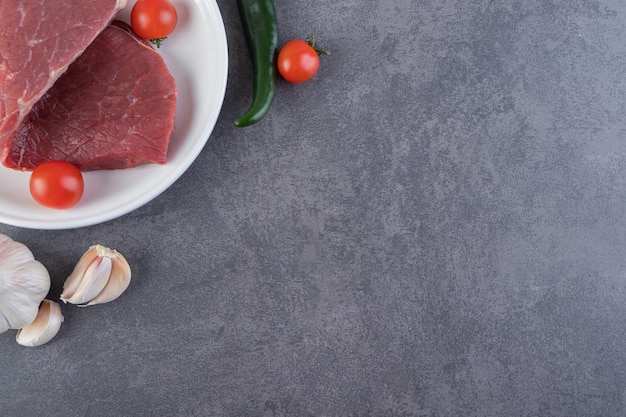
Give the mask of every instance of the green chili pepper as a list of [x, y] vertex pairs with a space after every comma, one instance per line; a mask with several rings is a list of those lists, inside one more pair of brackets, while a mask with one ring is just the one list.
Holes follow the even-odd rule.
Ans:
[[253, 81], [253, 100], [247, 112], [235, 120], [234, 124], [238, 127], [245, 127], [260, 121], [268, 112], [274, 98], [277, 78], [276, 69], [278, 38], [278, 25], [273, 0], [237, 0], [238, 7], [247, 45], [249, 50], [254, 74]]

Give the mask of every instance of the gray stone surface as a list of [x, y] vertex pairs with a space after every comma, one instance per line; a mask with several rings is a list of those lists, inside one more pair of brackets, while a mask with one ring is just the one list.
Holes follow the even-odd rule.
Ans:
[[483, 416], [626, 416], [626, 2], [621, 0], [529, 1], [392, 0], [276, 1], [282, 42], [316, 33], [319, 43], [331, 50], [314, 81], [297, 86], [279, 82], [276, 99], [269, 116], [255, 127], [237, 130], [231, 123], [249, 104], [251, 70], [234, 1], [218, 0], [226, 27], [230, 51], [230, 70], [225, 102], [215, 131], [197, 160], [178, 182], [154, 201], [117, 220], [72, 231], [40, 231], [0, 225], [0, 231], [27, 244], [53, 275], [52, 297], [58, 297], [63, 280], [86, 247], [97, 242], [123, 250], [136, 273], [128, 292], [112, 304], [84, 309], [62, 306], [66, 321], [57, 339], [45, 346], [31, 350], [15, 344], [12, 331], [0, 336], [0, 415], [5, 416]]

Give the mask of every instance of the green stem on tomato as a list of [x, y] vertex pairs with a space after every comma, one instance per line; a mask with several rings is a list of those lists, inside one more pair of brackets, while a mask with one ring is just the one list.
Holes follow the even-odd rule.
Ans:
[[316, 35], [312, 34], [304, 40], [313, 48], [313, 50], [319, 55], [330, 55], [330, 51], [317, 48], [315, 45], [315, 36]]
[[157, 48], [160, 48], [165, 39], [167, 39], [167, 37], [163, 37], [161, 38], [156, 38], [150, 39], [150, 42], [155, 45], [156, 45]]

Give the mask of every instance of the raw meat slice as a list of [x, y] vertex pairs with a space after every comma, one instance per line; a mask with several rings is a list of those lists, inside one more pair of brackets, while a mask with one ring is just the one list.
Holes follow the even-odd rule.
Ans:
[[138, 39], [124, 22], [116, 22], [105, 29], [34, 107], [17, 132], [5, 164], [11, 168], [30, 170], [46, 160], [63, 160], [73, 163], [83, 171], [128, 168], [147, 163], [165, 164], [170, 138], [174, 128], [177, 93], [175, 82], [160, 54], [153, 49], [148, 42]]
[[33, 106], [67, 68], [114, 18], [118, 11], [125, 7], [129, 0], [83, 0], [79, 2], [64, 0], [0, 0], [0, 162], [4, 162], [8, 154], [9, 146], [17, 128]]

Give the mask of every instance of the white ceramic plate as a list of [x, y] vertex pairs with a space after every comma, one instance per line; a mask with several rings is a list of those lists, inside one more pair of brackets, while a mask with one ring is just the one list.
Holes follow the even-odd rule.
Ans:
[[[178, 23], [175, 31], [158, 50], [163, 56], [177, 83], [178, 98], [175, 128], [168, 154], [168, 162], [163, 165], [145, 165], [133, 169], [89, 172], [84, 173], [85, 191], [81, 201], [75, 206], [66, 210], [51, 209], [38, 205], [30, 196], [28, 184], [30, 173], [16, 171], [0, 166], [0, 222], [20, 227], [39, 229], [69, 229], [97, 224], [122, 216], [152, 200], [168, 188], [187, 170], [205, 145], [214, 127], [221, 109], [225, 93], [228, 67], [228, 55], [225, 31], [221, 15], [215, 0], [171, 0], [177, 9]], [[120, 12], [118, 19], [129, 21], [130, 11], [135, 1], [131, 0], [126, 8]]]

